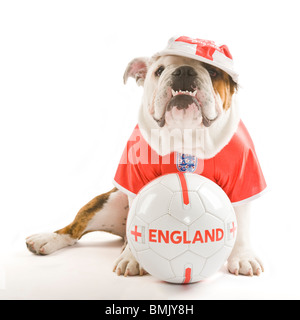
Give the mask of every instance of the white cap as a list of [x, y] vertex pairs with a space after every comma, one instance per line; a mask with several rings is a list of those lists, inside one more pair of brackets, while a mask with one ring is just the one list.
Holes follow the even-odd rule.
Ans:
[[172, 37], [169, 41], [167, 46], [164, 50], [157, 53], [153, 56], [155, 57], [167, 55], [171, 55], [182, 56], [194, 59], [214, 66], [219, 68], [227, 73], [232, 77], [233, 81], [238, 82], [238, 74], [234, 70], [233, 60], [230, 51], [226, 45], [217, 46], [214, 41], [199, 39], [194, 39], [184, 36], [179, 37]]

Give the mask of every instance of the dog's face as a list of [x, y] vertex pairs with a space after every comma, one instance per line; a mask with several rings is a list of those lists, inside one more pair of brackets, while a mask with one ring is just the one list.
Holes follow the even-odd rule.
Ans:
[[154, 58], [149, 61], [145, 59], [135, 59], [129, 65], [124, 76], [125, 82], [129, 76], [135, 77], [138, 83], [144, 85], [143, 107], [151, 116], [159, 128], [166, 127], [170, 129], [174, 128], [183, 129], [191, 129], [198, 128], [202, 126], [208, 127], [216, 120], [223, 110], [227, 110], [231, 104], [231, 98], [237, 86], [228, 74], [217, 68], [193, 59], [177, 56], [164, 56], [162, 57]]

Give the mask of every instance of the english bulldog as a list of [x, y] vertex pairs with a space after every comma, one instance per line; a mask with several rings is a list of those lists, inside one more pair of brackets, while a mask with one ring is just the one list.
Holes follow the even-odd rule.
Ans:
[[[237, 275], [259, 276], [264, 270], [263, 265], [251, 248], [249, 226], [251, 201], [261, 195], [266, 186], [251, 138], [240, 117], [235, 97], [238, 89], [237, 76], [233, 68], [232, 57], [226, 46], [218, 46], [212, 41], [182, 37], [171, 38], [166, 49], [149, 58], [136, 58], [129, 63], [124, 75], [124, 83], [131, 77], [135, 79], [137, 84], [144, 87], [144, 91], [138, 115], [138, 124], [128, 142], [114, 178], [114, 188], [106, 193], [98, 196], [81, 208], [71, 224], [55, 232], [36, 234], [27, 238], [26, 243], [29, 250], [37, 255], [48, 255], [59, 249], [73, 245], [84, 235], [93, 231], [105, 231], [124, 238], [124, 247], [113, 268], [117, 275], [132, 276], [146, 273], [133, 256], [126, 241], [126, 222], [129, 209], [134, 198], [141, 188], [153, 179], [162, 174], [181, 171], [204, 175], [216, 183], [226, 192], [234, 207], [238, 224], [238, 231], [236, 242], [227, 264], [230, 273]], [[176, 159], [187, 154], [198, 159], [198, 166], [186, 167], [176, 165]], [[132, 146], [138, 144], [140, 154], [145, 150], [150, 151], [156, 160], [154, 164], [145, 160], [141, 154], [133, 160], [137, 153]], [[169, 162], [163, 161], [168, 156]]]

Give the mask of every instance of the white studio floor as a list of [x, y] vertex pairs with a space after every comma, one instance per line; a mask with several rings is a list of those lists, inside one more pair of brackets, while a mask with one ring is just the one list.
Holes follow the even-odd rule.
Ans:
[[266, 272], [259, 277], [250, 278], [241, 276], [237, 277], [229, 274], [224, 266], [214, 277], [203, 282], [189, 285], [174, 285], [162, 282], [149, 275], [141, 277], [118, 277], [112, 270], [114, 260], [119, 254], [122, 244], [120, 239], [111, 235], [97, 232], [88, 235], [74, 246], [69, 248], [63, 249], [49, 256], [36, 256], [32, 254], [23, 246], [6, 256], [4, 265], [0, 273], [0, 299], [17, 299], [36, 300], [41, 299], [62, 300], [83, 299], [116, 300], [143, 300], [147, 299], [164, 300], [194, 300], [217, 299], [296, 299], [300, 297], [299, 291], [291, 284], [299, 281], [299, 273], [292, 273], [274, 261], [266, 261]]

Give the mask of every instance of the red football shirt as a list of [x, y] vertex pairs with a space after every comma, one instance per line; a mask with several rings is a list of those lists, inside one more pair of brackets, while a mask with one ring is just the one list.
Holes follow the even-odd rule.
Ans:
[[201, 175], [211, 180], [220, 186], [227, 195], [233, 204], [238, 204], [246, 200], [250, 200], [259, 196], [266, 187], [266, 183], [250, 136], [242, 121], [240, 121], [238, 128], [228, 144], [217, 154], [213, 158], [207, 159], [199, 159], [194, 156], [174, 152], [165, 156], [158, 155], [149, 145], [142, 135], [137, 125], [127, 144], [118, 167], [114, 180], [116, 187], [129, 195], [135, 196], [143, 186], [159, 176], [171, 173], [184, 172], [193, 172]]

